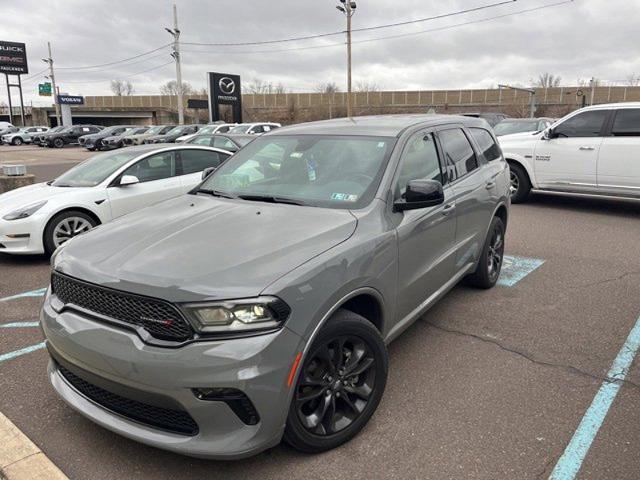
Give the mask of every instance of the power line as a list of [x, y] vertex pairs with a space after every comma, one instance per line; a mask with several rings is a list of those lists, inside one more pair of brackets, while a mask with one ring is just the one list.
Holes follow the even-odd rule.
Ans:
[[155, 52], [172, 45], [172, 43], [168, 43], [161, 46], [143, 53], [124, 59], [112, 62], [102, 64], [85, 66], [73, 67], [56, 67], [57, 69], [72, 70], [83, 70], [96, 68], [115, 65], [139, 58]]
[[[397, 34], [358, 40], [355, 40], [351, 43], [367, 43], [430, 33], [456, 28], [473, 24], [482, 23], [517, 15], [522, 14], [571, 3], [575, 0], [564, 0], [559, 2], [521, 10], [495, 16], [478, 19], [445, 26], [439, 27], [401, 34]], [[198, 53], [206, 53], [227, 55], [246, 54], [257, 54], [274, 53], [327, 48], [339, 46], [344, 46], [344, 42], [332, 43], [328, 44], [270, 50], [247, 50], [241, 51], [237, 50], [231, 51], [205, 50], [197, 50], [183, 49], [183, 52]]]
[[[419, 19], [400, 22], [360, 28], [351, 30], [354, 32], [373, 30], [393, 27], [416, 23], [424, 22], [474, 12], [499, 6], [512, 3], [518, 0], [502, 0], [504, 1], [482, 6]], [[282, 43], [321, 38], [339, 35], [343, 35], [345, 31], [332, 32], [296, 37], [292, 37], [281, 39], [263, 41], [243, 42], [239, 42], [233, 43], [229, 42], [215, 43], [189, 42], [182, 42], [183, 45], [204, 46], [249, 46]]]
[[[119, 77], [119, 79], [123, 79], [128, 78], [135, 76], [155, 70], [174, 63], [172, 59], [171, 61], [153, 67], [145, 70]], [[96, 80], [78, 81], [70, 81], [60, 80], [60, 83], [71, 84], [84, 84], [97, 83], [110, 82], [113, 78], [109, 79]]]

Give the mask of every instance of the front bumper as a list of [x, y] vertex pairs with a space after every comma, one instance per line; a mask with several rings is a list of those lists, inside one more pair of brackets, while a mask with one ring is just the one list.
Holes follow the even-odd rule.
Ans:
[[[124, 436], [156, 447], [191, 456], [221, 459], [241, 458], [255, 454], [278, 443], [284, 430], [291, 394], [286, 382], [294, 357], [304, 347], [301, 338], [286, 328], [271, 334], [233, 340], [196, 342], [177, 348], [163, 348], [145, 344], [136, 333], [106, 324], [70, 310], [64, 310], [58, 313], [51, 306], [51, 297], [48, 292], [41, 313], [41, 323], [49, 349], [71, 368], [77, 368], [86, 381], [101, 383], [100, 387], [113, 393], [147, 404], [157, 404], [160, 397], [188, 413], [198, 426], [196, 435], [185, 435], [167, 431], [114, 412], [91, 400], [72, 385], [60, 370], [58, 361], [51, 361], [49, 368], [50, 380], [56, 391], [68, 404], [93, 421]], [[200, 400], [193, 393], [193, 388], [234, 388], [243, 392], [253, 404], [260, 418], [256, 425], [247, 425], [225, 402]]]
[[44, 253], [43, 237], [43, 231], [46, 217], [38, 212], [24, 219], [14, 220], [9, 221], [2, 219], [0, 214], [0, 253], [21, 254], [40, 254]]

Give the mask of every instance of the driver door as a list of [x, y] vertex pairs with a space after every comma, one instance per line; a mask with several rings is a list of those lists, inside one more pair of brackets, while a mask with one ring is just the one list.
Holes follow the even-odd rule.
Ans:
[[407, 183], [412, 180], [423, 179], [439, 180], [444, 186], [445, 203], [436, 206], [393, 213], [396, 224], [398, 247], [398, 275], [397, 294], [398, 318], [402, 319], [409, 315], [443, 286], [454, 274], [456, 255], [455, 242], [456, 222], [454, 194], [448, 185], [442, 167], [442, 157], [437, 147], [433, 132], [427, 130], [423, 130], [411, 136], [405, 146], [396, 175], [394, 190], [394, 200], [400, 199], [406, 189]]
[[603, 132], [610, 110], [587, 110], [573, 116], [556, 126], [553, 130], [553, 138], [546, 140], [542, 137], [536, 144], [534, 155], [534, 165], [538, 186], [542, 188], [565, 190], [595, 190], [597, 186], [597, 164], [599, 152], [603, 139]]
[[[145, 157], [126, 169], [107, 190], [113, 219], [126, 214], [182, 194], [182, 183], [176, 173], [176, 165], [174, 151], [159, 153]], [[125, 175], [132, 175], [139, 179], [139, 183], [119, 187], [119, 179]]]

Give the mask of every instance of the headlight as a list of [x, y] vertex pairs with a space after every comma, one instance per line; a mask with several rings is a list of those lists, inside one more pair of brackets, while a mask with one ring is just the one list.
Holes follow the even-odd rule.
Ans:
[[28, 205], [17, 210], [15, 210], [3, 216], [3, 220], [13, 220], [27, 218], [38, 210], [48, 202], [46, 200], [40, 202]]
[[251, 299], [231, 300], [227, 301], [197, 304], [188, 304], [184, 306], [194, 329], [201, 333], [236, 333], [273, 330], [281, 327], [289, 316], [290, 309], [286, 303], [276, 297], [263, 296]]

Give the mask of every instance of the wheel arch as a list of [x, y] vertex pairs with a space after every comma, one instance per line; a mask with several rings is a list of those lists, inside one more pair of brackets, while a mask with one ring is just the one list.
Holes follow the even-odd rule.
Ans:
[[47, 229], [53, 218], [62, 213], [72, 211], [76, 211], [81, 212], [89, 216], [97, 222], [96, 226], [103, 223], [99, 216], [93, 211], [86, 207], [78, 206], [68, 206], [70, 207], [65, 207], [52, 213], [44, 224], [42, 232], [42, 238], [43, 246], [45, 243], [45, 236]]
[[514, 164], [522, 168], [525, 172], [532, 187], [535, 187], [536, 183], [532, 166], [527, 162], [522, 159], [518, 158], [514, 155], [509, 155], [504, 157], [509, 165]]

